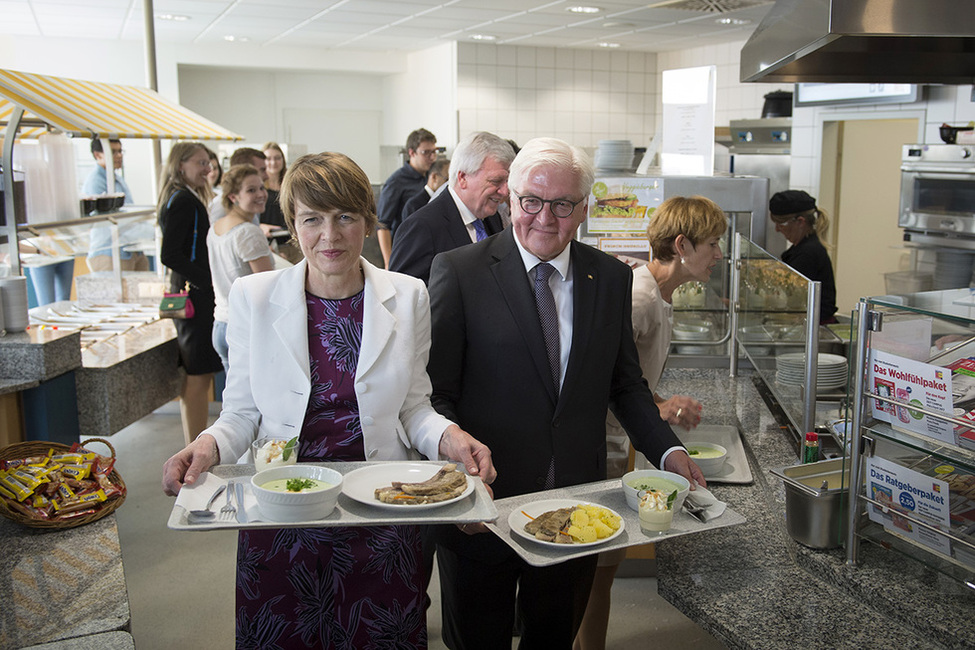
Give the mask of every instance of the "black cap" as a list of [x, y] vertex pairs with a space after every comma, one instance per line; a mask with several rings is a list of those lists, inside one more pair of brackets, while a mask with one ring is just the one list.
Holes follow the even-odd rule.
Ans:
[[815, 209], [816, 205], [815, 199], [803, 190], [787, 190], [776, 193], [772, 196], [769, 203], [769, 210], [772, 215], [789, 215], [804, 212]]

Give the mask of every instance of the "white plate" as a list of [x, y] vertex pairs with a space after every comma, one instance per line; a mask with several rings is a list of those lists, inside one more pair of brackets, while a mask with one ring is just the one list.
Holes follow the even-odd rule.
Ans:
[[394, 481], [415, 483], [428, 480], [438, 472], [441, 464], [415, 462], [417, 463], [385, 463], [364, 467], [350, 472], [343, 477], [343, 493], [350, 498], [366, 505], [392, 510], [424, 510], [436, 508], [454, 503], [469, 496], [474, 490], [474, 482], [468, 479], [466, 489], [458, 496], [452, 499], [433, 503], [408, 505], [389, 504], [378, 500], [375, 496], [375, 489], [388, 486]]
[[[508, 524], [512, 532], [523, 538], [544, 546], [562, 549], [577, 549], [584, 546], [594, 546], [608, 542], [616, 538], [623, 532], [625, 523], [621, 516], [620, 520], [620, 527], [611, 536], [588, 543], [561, 544], [540, 540], [525, 531], [524, 526], [532, 519], [524, 514], [525, 512], [533, 518], [550, 511], [590, 503], [585, 501], [565, 499], [551, 499], [527, 503], [511, 512], [508, 519]], [[591, 504], [608, 510], [615, 515], [620, 516], [614, 510], [598, 504]]]

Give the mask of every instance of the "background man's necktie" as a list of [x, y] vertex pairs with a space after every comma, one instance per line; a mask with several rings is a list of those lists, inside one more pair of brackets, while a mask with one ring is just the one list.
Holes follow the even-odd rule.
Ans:
[[476, 236], [477, 241], [481, 241], [485, 239], [489, 236], [485, 227], [483, 220], [475, 218], [473, 225], [475, 230]]

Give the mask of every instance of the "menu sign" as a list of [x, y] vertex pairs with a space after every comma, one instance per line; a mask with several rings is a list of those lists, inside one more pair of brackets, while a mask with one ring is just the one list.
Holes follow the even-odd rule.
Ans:
[[664, 199], [664, 182], [662, 178], [648, 177], [599, 177], [593, 185], [589, 199], [589, 214], [585, 224], [589, 233], [637, 235], [646, 243], [646, 231], [653, 213]]
[[949, 508], [949, 487], [947, 483], [878, 457], [868, 457], [866, 461], [867, 472], [866, 485], [869, 497], [883, 505], [871, 505], [868, 512], [870, 520], [877, 522], [890, 532], [948, 555], [952, 552], [948, 538], [908, 520], [905, 514], [946, 532], [950, 528]]
[[[874, 349], [871, 354], [870, 369], [868, 380], [872, 393], [947, 415], [952, 414], [952, 397], [951, 372], [942, 367], [916, 361]], [[954, 445], [955, 437], [950, 423], [926, 415], [918, 410], [873, 399], [872, 414], [877, 419], [888, 422], [893, 426], [931, 437]]]

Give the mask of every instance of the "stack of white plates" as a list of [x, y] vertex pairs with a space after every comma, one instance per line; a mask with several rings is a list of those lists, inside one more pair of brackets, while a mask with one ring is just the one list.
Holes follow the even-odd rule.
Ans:
[[[821, 392], [841, 387], [847, 383], [847, 358], [838, 355], [818, 353], [817, 392]], [[787, 385], [802, 385], [805, 380], [805, 371], [806, 355], [802, 353], [788, 353], [776, 357], [776, 382]]]
[[28, 310], [28, 300], [27, 281], [25, 276], [9, 276], [0, 278], [0, 288], [2, 303], [2, 315], [3, 321], [1, 329], [11, 332], [25, 331], [29, 323]]
[[632, 167], [634, 155], [634, 148], [631, 140], [600, 140], [598, 146], [595, 156], [595, 168], [605, 170], [627, 170]]

